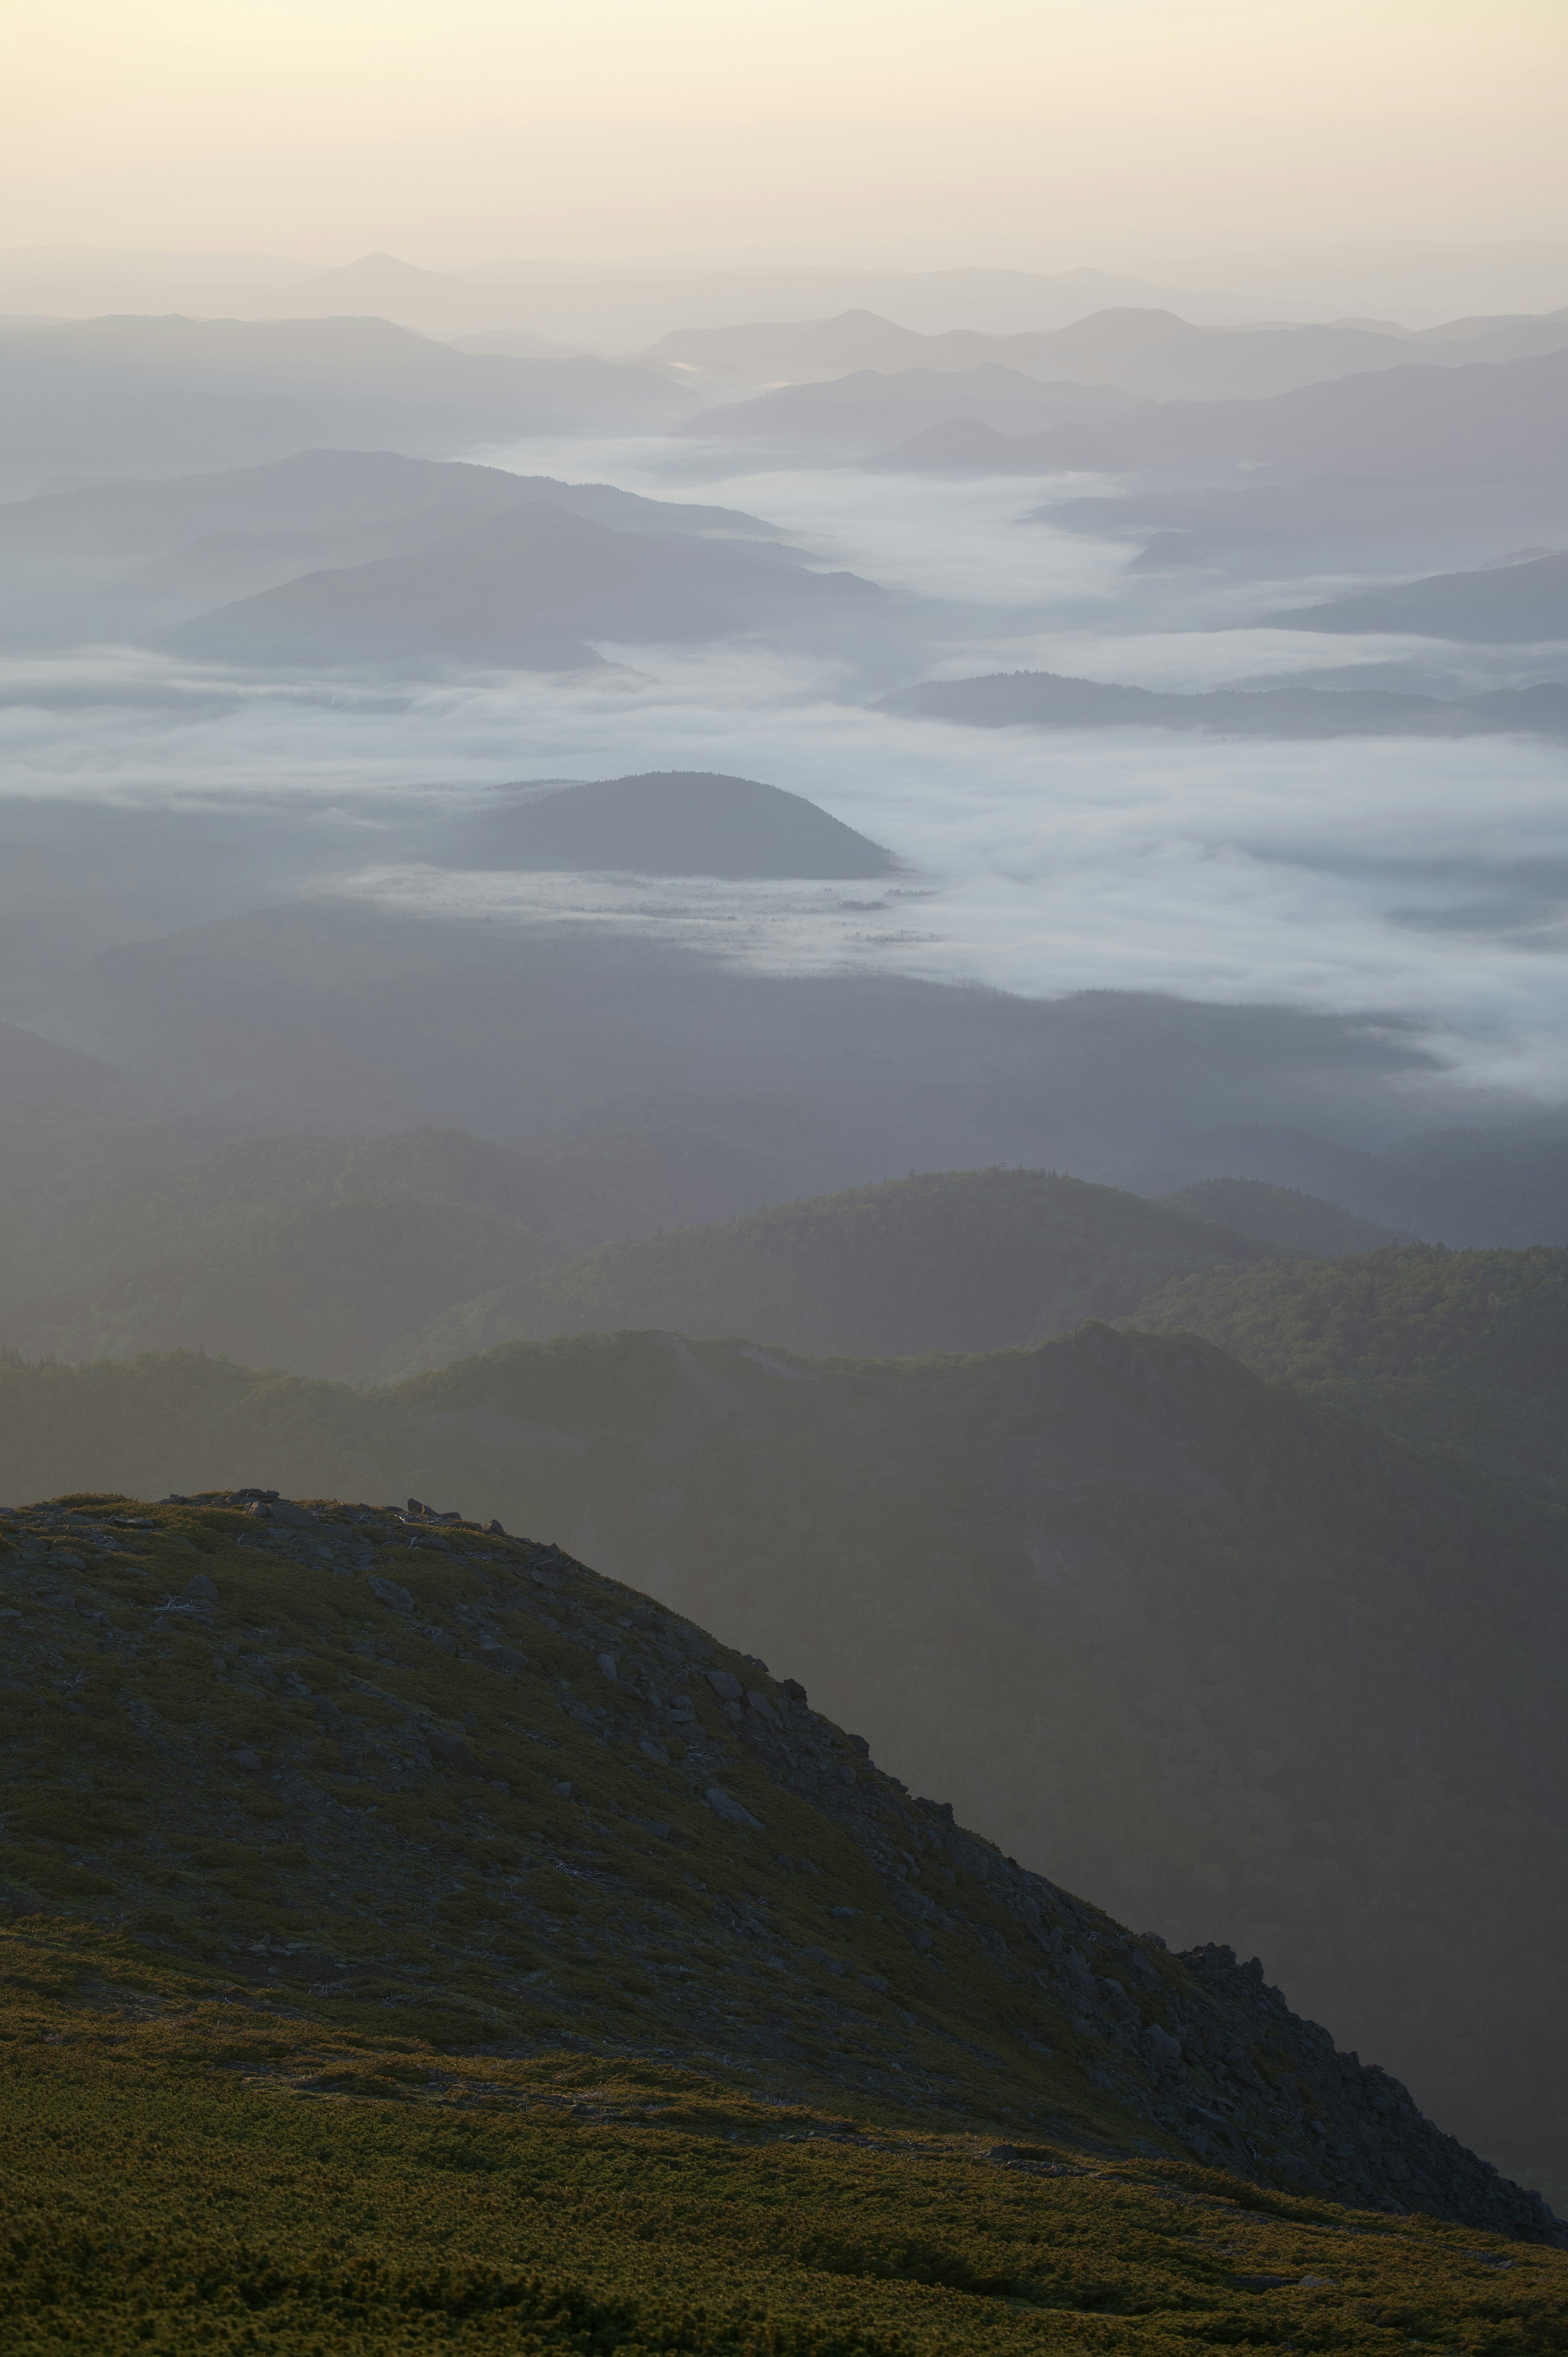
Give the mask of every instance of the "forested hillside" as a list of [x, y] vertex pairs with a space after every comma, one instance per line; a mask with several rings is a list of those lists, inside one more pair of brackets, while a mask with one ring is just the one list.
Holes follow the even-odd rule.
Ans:
[[897, 1357], [945, 1351], [981, 1351], [1035, 1341], [1093, 1318], [1121, 1316], [1172, 1278], [1219, 1263], [1249, 1264], [1268, 1258], [1268, 1246], [1122, 1191], [1040, 1170], [999, 1169], [928, 1174], [779, 1206], [728, 1223], [619, 1243], [448, 1314], [408, 1350], [406, 1366], [434, 1366], [507, 1339], [662, 1327], [687, 1335], [734, 1335], [813, 1353]]
[[1563, 1435], [1568, 1417], [1568, 1252], [1559, 1249], [1455, 1252], [1412, 1244], [1342, 1261], [1276, 1263], [1252, 1270], [1216, 1270], [1172, 1284], [1140, 1305], [1132, 1320], [1140, 1329], [1200, 1333], [1264, 1375], [1380, 1424], [1558, 1504], [1568, 1504]]

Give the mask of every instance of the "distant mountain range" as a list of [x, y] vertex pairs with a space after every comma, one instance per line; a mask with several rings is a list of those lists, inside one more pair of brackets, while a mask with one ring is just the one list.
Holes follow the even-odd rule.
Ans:
[[[0, 505], [0, 597], [19, 636], [108, 634], [137, 639], [233, 598], [252, 595], [314, 573], [413, 552], [543, 503], [618, 532], [766, 544], [778, 541], [774, 526], [735, 511], [689, 502], [654, 500], [606, 485], [568, 483], [494, 468], [358, 450], [310, 450], [261, 466], [172, 479], [107, 483]], [[779, 545], [779, 560], [799, 561]]]
[[[1568, 683], [1491, 691], [1463, 698], [1444, 698], [1378, 688], [1276, 687], [1176, 692], [1157, 691], [1026, 672], [922, 683], [883, 698], [883, 710], [980, 726], [1024, 726], [1065, 728], [1135, 726], [1284, 739], [1369, 735], [1455, 737], [1508, 732], [1568, 736]], [[1450, 635], [1480, 638], [1568, 636], [1568, 589], [1563, 589], [1563, 629], [1504, 631], [1503, 621], [1544, 618], [1552, 611], [1550, 591], [1538, 591], [1533, 600], [1498, 597], [1490, 630], [1454, 630]], [[1412, 630], [1412, 622], [1312, 622], [1310, 616], [1381, 605], [1379, 597], [1269, 618], [1273, 627]], [[1489, 573], [1452, 576], [1455, 582], [1483, 584], [1509, 576]], [[1558, 580], [1568, 584], [1568, 559], [1555, 560]], [[1541, 567], [1525, 565], [1508, 569], [1535, 575]], [[1392, 592], [1386, 602], [1399, 610], [1400, 593]]]
[[1039, 1170], [935, 1173], [784, 1204], [731, 1221], [651, 1233], [658, 1210], [613, 1175], [628, 1140], [521, 1155], [456, 1132], [418, 1131], [355, 1145], [321, 1139], [253, 1140], [53, 1219], [13, 1206], [11, 1250], [0, 1261], [0, 1347], [65, 1361], [188, 1348], [301, 1373], [366, 1379], [433, 1368], [510, 1340], [652, 1328], [850, 1357], [912, 1357], [1027, 1346], [1095, 1317], [1127, 1318], [1211, 1267], [1250, 1268], [1280, 1257], [1360, 1254], [1406, 1238], [1300, 1192], [1239, 1180], [1212, 1180], [1160, 1202]]
[[866, 310], [849, 310], [833, 318], [682, 329], [634, 355], [637, 362], [703, 388], [837, 378], [859, 371], [921, 370], [968, 372], [988, 364], [1049, 381], [1113, 388], [1127, 395], [1159, 401], [1253, 399], [1340, 377], [1407, 365], [1414, 356], [1437, 368], [1509, 360], [1568, 348], [1568, 311], [1526, 320], [1471, 320], [1419, 333], [1346, 323], [1325, 326], [1199, 327], [1166, 309], [1107, 308], [1053, 330], [997, 336], [963, 328], [923, 336]]
[[1257, 1180], [1217, 1178], [1197, 1182], [1162, 1198], [1165, 1207], [1270, 1245], [1279, 1254], [1337, 1258], [1414, 1242], [1408, 1233], [1358, 1216], [1300, 1190]]
[[1047, 382], [990, 362], [949, 373], [916, 366], [893, 374], [867, 369], [825, 382], [788, 386], [739, 402], [701, 411], [678, 430], [690, 438], [722, 443], [757, 443], [789, 451], [858, 457], [884, 449], [890, 436], [912, 433], [960, 414], [1012, 433], [1114, 415], [1129, 405], [1129, 397], [1103, 386]]
[[637, 643], [714, 638], [792, 621], [806, 627], [848, 609], [861, 613], [883, 593], [851, 574], [822, 574], [698, 538], [618, 532], [541, 500], [464, 531], [423, 542], [408, 552], [305, 575], [187, 622], [167, 634], [167, 642], [188, 655], [254, 666], [390, 665], [403, 669], [455, 663], [553, 670], [587, 667], [604, 661], [589, 638]]
[[1553, 483], [1565, 470], [1560, 422], [1568, 391], [1568, 350], [1480, 364], [1460, 345], [1465, 360], [1439, 365], [1425, 348], [1417, 365], [1405, 353], [1389, 367], [1311, 383], [1269, 397], [1153, 401], [1094, 425], [1066, 425], [1026, 436], [1001, 436], [977, 423], [943, 425], [886, 454], [887, 466], [1035, 472], [1122, 469], [1200, 465], [1224, 468], [1265, 466], [1311, 477], [1344, 475], [1387, 484], [1513, 477]]
[[[1111, 493], [1058, 495], [1034, 512], [1036, 519], [1097, 536], [1146, 544], [1133, 564], [1139, 571], [1166, 572], [1206, 565], [1276, 583], [1292, 576], [1376, 576], [1487, 562], [1521, 547], [1568, 542], [1568, 465], [1540, 473], [1498, 470], [1484, 445], [1473, 458], [1473, 471], [1433, 478], [1305, 473], [1284, 479], [1171, 483], [1151, 473]], [[932, 436], [907, 463], [1012, 470], [1012, 461], [955, 452], [945, 461]]]
[[1317, 1400], [1383, 1426], [1558, 1507], [1568, 1507], [1568, 1477], [1560, 1443], [1568, 1394], [1568, 1250], [1541, 1246], [1524, 1251], [1453, 1253], [1412, 1243], [1348, 1259], [1278, 1262], [1255, 1267], [1219, 1265], [1176, 1280], [1142, 1302], [1132, 1321], [1140, 1330], [1200, 1333], [1257, 1372]]
[[979, 1351], [1030, 1343], [1093, 1318], [1121, 1316], [1176, 1276], [1219, 1263], [1249, 1265], [1268, 1258], [1270, 1247], [1117, 1190], [1035, 1170], [931, 1174], [777, 1208], [725, 1225], [607, 1244], [592, 1255], [453, 1308], [393, 1362], [401, 1372], [440, 1363], [510, 1339], [658, 1328], [693, 1336], [745, 1336], [759, 1343], [845, 1357], [922, 1357], [935, 1351]]
[[1493, 643], [1568, 640], [1568, 552], [1557, 552], [1487, 567], [1436, 576], [1271, 615], [1259, 626], [1342, 633], [1400, 633]]
[[464, 353], [372, 317], [259, 321], [134, 317], [96, 318], [0, 337], [0, 397], [8, 423], [0, 466], [0, 494], [16, 498], [69, 482], [252, 465], [320, 446], [456, 457], [478, 445], [543, 432], [660, 430], [690, 411], [691, 398], [665, 375], [596, 359], [527, 359]]

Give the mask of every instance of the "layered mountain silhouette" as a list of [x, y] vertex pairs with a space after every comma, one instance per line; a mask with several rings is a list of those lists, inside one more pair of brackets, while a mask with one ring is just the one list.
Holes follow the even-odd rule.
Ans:
[[1011, 368], [990, 362], [951, 372], [917, 366], [894, 374], [867, 369], [823, 382], [792, 385], [700, 412], [679, 429], [688, 437], [716, 442], [757, 442], [773, 447], [856, 456], [882, 450], [891, 438], [939, 426], [956, 416], [1011, 434], [1114, 415], [1128, 405], [1128, 397], [1104, 386], [1045, 382]]
[[439, 1365], [516, 1338], [660, 1326], [693, 1334], [732, 1334], [815, 1351], [890, 1356], [1006, 1348], [1073, 1327], [1086, 1316], [1122, 1317], [1176, 1280], [1216, 1265], [1251, 1265], [1289, 1249], [1112, 1189], [1032, 1170], [933, 1174], [788, 1204], [733, 1221], [650, 1235], [636, 1211], [638, 1188], [615, 1185], [631, 1140], [584, 1141], [575, 1156], [523, 1154], [455, 1132], [424, 1131], [350, 1144], [318, 1138], [254, 1140], [19, 1233], [3, 1276], [0, 1347], [70, 1362], [185, 1348], [305, 1373], [362, 1379]]
[[699, 503], [655, 500], [607, 485], [518, 475], [501, 468], [351, 449], [306, 451], [259, 467], [163, 479], [107, 483], [0, 506], [0, 592], [15, 600], [15, 625], [32, 630], [103, 630], [131, 636], [314, 572], [414, 551], [473, 527], [519, 514], [542, 501], [619, 532], [743, 539], [758, 547], [777, 539], [773, 526], [740, 512]]
[[[1448, 1455], [1562, 1508], [1568, 1501], [1559, 1437], [1568, 1403], [1568, 1252], [1561, 1248], [1459, 1253], [1409, 1243], [1345, 1261], [1278, 1264], [1245, 1270], [1213, 1269], [1176, 1280], [1141, 1303], [1134, 1318], [1141, 1329], [1199, 1332], [1263, 1374]], [[1225, 1200], [1235, 1181], [1188, 1191], [1199, 1202]]]
[[454, 866], [524, 870], [612, 870], [742, 878], [849, 878], [885, 876], [898, 870], [892, 855], [798, 794], [750, 780], [707, 772], [661, 771], [592, 782], [561, 782], [542, 788], [497, 790], [496, 804], [447, 834], [442, 856]]
[[1568, 553], [1555, 552], [1478, 569], [1441, 575], [1282, 612], [1267, 617], [1268, 626], [1348, 634], [1367, 632], [1405, 633], [1480, 642], [1523, 642], [1568, 640]]
[[[1451, 566], [1458, 555], [1481, 564], [1502, 549], [1568, 540], [1568, 468], [1537, 473], [1496, 470], [1483, 449], [1472, 472], [1424, 479], [1321, 474], [1250, 483], [1168, 484], [1150, 476], [1116, 493], [1056, 497], [1035, 514], [1060, 528], [1148, 544], [1134, 565], [1142, 571], [1215, 565], [1276, 582], [1284, 575], [1374, 574]], [[1004, 458], [973, 462], [1010, 472], [1004, 445]], [[950, 469], [969, 471], [967, 457]]]
[[1413, 1242], [1414, 1238], [1397, 1230], [1358, 1216], [1302, 1190], [1252, 1179], [1212, 1178], [1178, 1189], [1161, 1199], [1167, 1207], [1269, 1245], [1281, 1254], [1337, 1258]]
[[687, 412], [691, 401], [667, 376], [596, 359], [529, 359], [466, 353], [371, 317], [263, 321], [128, 316], [71, 322], [0, 339], [0, 392], [8, 421], [0, 490], [15, 498], [61, 481], [254, 464], [321, 445], [455, 457], [482, 442], [541, 432], [657, 430]]
[[608, 1244], [592, 1255], [451, 1312], [406, 1352], [405, 1366], [431, 1365], [511, 1338], [659, 1328], [695, 1336], [740, 1335], [788, 1349], [858, 1357], [896, 1357], [1003, 1349], [1073, 1327], [1088, 1316], [1119, 1317], [1176, 1276], [1219, 1263], [1263, 1261], [1271, 1248], [1120, 1191], [1041, 1171], [931, 1174], [768, 1210], [729, 1224]]
[[1057, 328], [997, 335], [962, 328], [925, 335], [862, 308], [832, 318], [689, 328], [668, 335], [635, 357], [639, 362], [698, 382], [771, 383], [838, 378], [861, 370], [971, 371], [988, 365], [1155, 400], [1216, 400], [1263, 396], [1339, 377], [1406, 365], [1415, 355], [1433, 367], [1503, 361], [1568, 349], [1568, 311], [1535, 318], [1456, 322], [1421, 334], [1359, 324], [1213, 327], [1196, 325], [1168, 310], [1114, 307]]
[[538, 500], [493, 521], [423, 544], [408, 553], [304, 576], [196, 619], [172, 633], [171, 643], [188, 655], [254, 665], [466, 663], [546, 669], [579, 667], [601, 661], [589, 638], [631, 642], [715, 638], [796, 621], [806, 626], [833, 611], [865, 611], [879, 592], [851, 574], [820, 574], [714, 544], [615, 530]]
[[[1025, 671], [920, 683], [886, 697], [881, 707], [895, 713], [981, 726], [1085, 727], [1134, 726], [1276, 738], [1310, 738], [1366, 735], [1456, 737], [1518, 732], [1568, 736], [1568, 683], [1546, 683], [1452, 699], [1374, 687], [1276, 687], [1195, 691], [1157, 691]], [[1274, 626], [1391, 630], [1413, 627], [1389, 620], [1311, 623], [1310, 615], [1381, 607], [1381, 599], [1370, 597], [1270, 618]], [[1549, 611], [1552, 591], [1544, 584], [1513, 604], [1513, 614]], [[1465, 575], [1453, 578], [1467, 584], [1503, 576]], [[1563, 632], [1568, 635], [1568, 588], [1563, 588]], [[1505, 597], [1493, 619], [1499, 624], [1509, 614]], [[1547, 636], [1546, 631], [1504, 633], [1499, 627], [1495, 635]], [[1568, 584], [1568, 559], [1561, 559], [1558, 575]], [[1509, 569], [1535, 574], [1540, 568], [1528, 565]]]
[[1224, 468], [1263, 465], [1313, 477], [1340, 475], [1386, 483], [1531, 478], [1554, 482], [1564, 471], [1559, 423], [1568, 381], [1568, 351], [1541, 357], [1440, 367], [1430, 358], [1311, 384], [1268, 398], [1176, 400], [1144, 404], [1114, 419], [1008, 437], [974, 425], [945, 426], [886, 454], [885, 463], [908, 468], [980, 465], [1031, 472], [1142, 468], [1204, 464]]

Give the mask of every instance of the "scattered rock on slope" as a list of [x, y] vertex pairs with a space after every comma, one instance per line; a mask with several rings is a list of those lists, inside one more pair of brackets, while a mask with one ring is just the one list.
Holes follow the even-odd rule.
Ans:
[[400, 1510], [292, 1501], [256, 1488], [158, 1504], [84, 1495], [5, 1514], [0, 1557], [9, 1634], [0, 1758], [9, 1902], [128, 1922], [138, 1937], [243, 1977], [276, 1980], [328, 2025], [369, 2006], [379, 2026], [511, 2052], [564, 2044], [684, 2060], [809, 2092], [826, 2083], [935, 2119], [973, 2118], [1188, 2152], [1253, 2179], [1376, 2208], [1412, 2209], [1536, 2242], [1568, 2242], [1551, 2212], [1420, 2116], [1404, 2089], [1291, 2014], [1261, 1968], [1210, 1947], [1173, 1957], [1015, 1862], [873, 1765], [863, 1743], [814, 1713], [801, 1686], [561, 1552], [410, 1501]]

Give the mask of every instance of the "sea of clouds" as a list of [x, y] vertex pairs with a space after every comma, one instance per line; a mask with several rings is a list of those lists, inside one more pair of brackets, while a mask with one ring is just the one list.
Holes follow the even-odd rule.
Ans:
[[[805, 653], [740, 641], [700, 648], [603, 646], [614, 669], [568, 676], [473, 672], [408, 682], [335, 674], [260, 681], [125, 648], [85, 649], [0, 663], [0, 760], [12, 809], [70, 804], [223, 814], [267, 845], [255, 868], [263, 894], [332, 893], [435, 916], [650, 930], [775, 972], [870, 967], [1044, 996], [1101, 987], [1397, 1017], [1423, 1026], [1456, 1080], [1554, 1102], [1568, 1095], [1568, 748], [1534, 738], [1239, 743], [1142, 730], [980, 730], [894, 716], [875, 707], [862, 647]], [[668, 446], [574, 444], [505, 453], [515, 467], [747, 509], [798, 534], [815, 560], [859, 572], [929, 606], [906, 675], [1036, 667], [1160, 687], [1206, 687], [1352, 662], [1432, 657], [1410, 640], [1334, 640], [1253, 627], [1281, 585], [1176, 585], [1127, 575], [1130, 546], [1019, 521], [1041, 487], [802, 469], [690, 481], [671, 476]], [[904, 872], [886, 887], [453, 873], [420, 853], [420, 825], [509, 781], [605, 776], [666, 767], [731, 771], [800, 792], [896, 853]], [[210, 912], [210, 875], [197, 863], [187, 922]], [[166, 847], [158, 923], [171, 921]], [[1525, 675], [1552, 675], [1547, 650]]]

